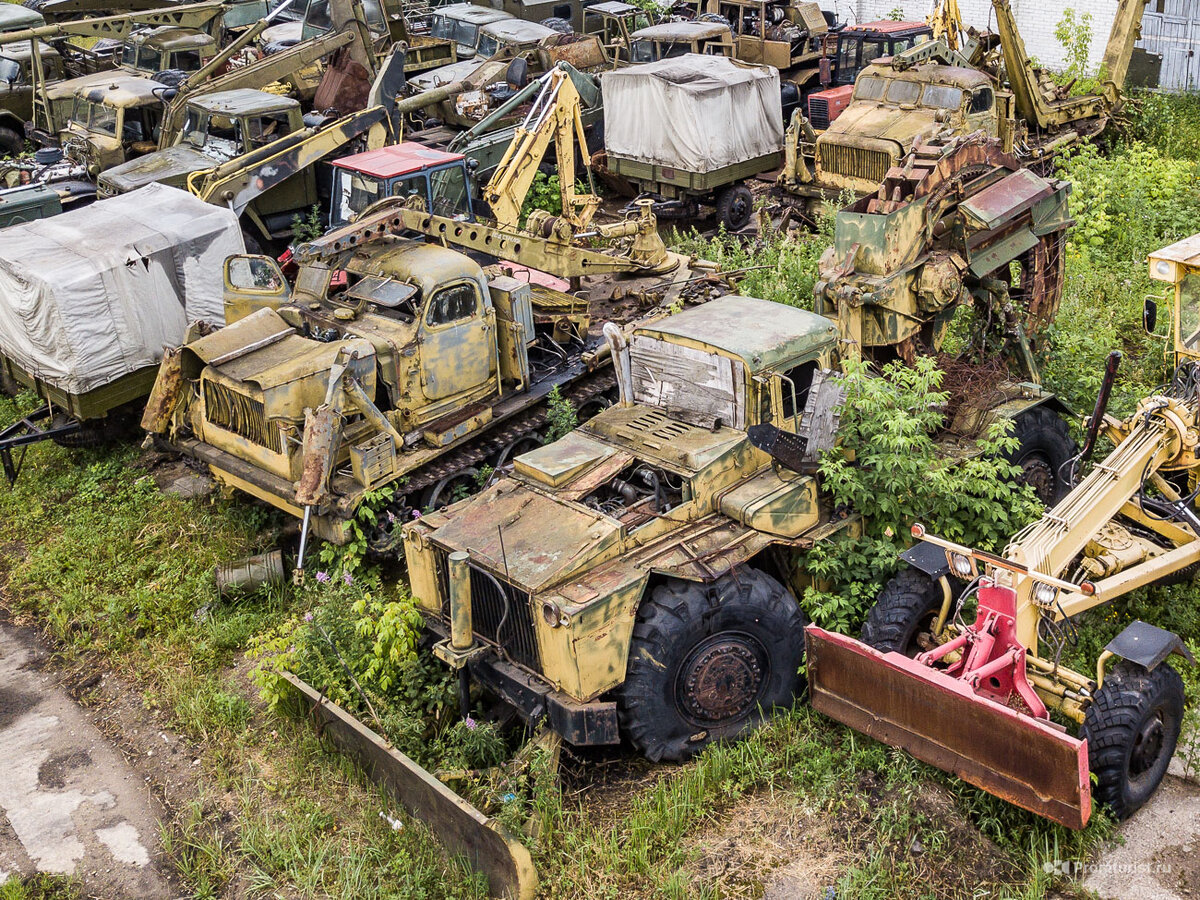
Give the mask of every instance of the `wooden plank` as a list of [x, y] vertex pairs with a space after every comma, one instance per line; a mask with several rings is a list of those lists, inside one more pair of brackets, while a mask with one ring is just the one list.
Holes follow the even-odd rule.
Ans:
[[537, 886], [537, 873], [528, 850], [500, 824], [474, 807], [409, 758], [392, 747], [377, 734], [294, 675], [285, 672], [284, 677], [296, 692], [305, 711], [316, 722], [320, 734], [357, 762], [371, 779], [432, 830], [451, 853], [462, 855], [473, 869], [487, 875], [491, 896], [518, 900], [533, 900]]

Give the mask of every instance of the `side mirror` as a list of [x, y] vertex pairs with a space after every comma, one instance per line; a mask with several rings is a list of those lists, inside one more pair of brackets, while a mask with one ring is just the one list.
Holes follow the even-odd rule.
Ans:
[[1146, 332], [1150, 334], [1154, 334], [1157, 322], [1158, 308], [1156, 300], [1152, 297], [1146, 297], [1144, 301], [1143, 316], [1143, 325]]

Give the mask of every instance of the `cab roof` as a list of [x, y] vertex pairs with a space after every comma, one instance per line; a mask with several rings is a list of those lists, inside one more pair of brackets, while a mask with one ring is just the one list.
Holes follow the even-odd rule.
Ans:
[[79, 88], [75, 95], [95, 104], [101, 104], [112, 107], [125, 108], [155, 104], [161, 102], [166, 85], [152, 79], [127, 74], [115, 69], [105, 81]]
[[443, 16], [454, 20], [467, 22], [479, 25], [510, 18], [516, 18], [511, 14], [500, 10], [479, 6], [472, 3], [457, 3], [434, 9], [431, 15], [438, 16]]
[[863, 69], [859, 77], [876, 76], [889, 80], [906, 80], [924, 84], [929, 83], [949, 85], [969, 90], [984, 86], [990, 86], [994, 83], [990, 77], [979, 70], [945, 65], [938, 63], [923, 63], [901, 70], [887, 63], [876, 62]]
[[480, 29], [481, 33], [489, 35], [497, 39], [501, 42], [535, 42], [559, 33], [552, 29], [539, 23], [526, 21], [518, 19], [506, 19], [488, 23]]
[[209, 112], [231, 117], [243, 115], [276, 112], [299, 108], [299, 103], [296, 99], [250, 88], [242, 88], [203, 94], [188, 100], [188, 105]]
[[378, 178], [390, 178], [445, 164], [458, 162], [464, 159], [462, 154], [448, 153], [412, 142], [397, 144], [332, 160], [333, 167], [359, 172]]
[[743, 360], [752, 375], [775, 368], [811, 351], [814, 347], [836, 340], [836, 328], [831, 320], [806, 310], [752, 297], [728, 295], [638, 328], [637, 333], [658, 337], [670, 337], [686, 339]]
[[931, 28], [924, 22], [920, 21], [877, 20], [870, 22], [848, 25], [843, 31], [848, 32], [865, 32], [880, 33], [889, 35], [904, 34], [911, 32], [931, 32]]
[[44, 17], [38, 12], [15, 3], [0, 3], [0, 32], [18, 31], [43, 26], [45, 22]]
[[730, 34], [729, 26], [718, 23], [688, 22], [667, 22], [646, 27], [633, 32], [630, 36], [631, 40], [686, 41], [722, 37]]
[[194, 48], [201, 48], [215, 46], [215, 41], [212, 36], [198, 29], [170, 25], [135, 31], [127, 39], [132, 43], [160, 51], [171, 51]]

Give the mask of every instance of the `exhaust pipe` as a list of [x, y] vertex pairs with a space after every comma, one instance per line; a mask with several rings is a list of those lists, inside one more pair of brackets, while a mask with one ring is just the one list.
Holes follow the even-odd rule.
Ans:
[[619, 402], [621, 406], [628, 407], [633, 405], [633, 390], [631, 360], [628, 343], [619, 326], [614, 323], [610, 322], [604, 325], [603, 332], [609, 346], [617, 377], [619, 392]]
[[1079, 456], [1079, 464], [1086, 462], [1092, 455], [1103, 420], [1122, 355], [1120, 351], [1115, 350], [1110, 352], [1106, 361], [1105, 370], [1101, 385], [1097, 395], [1093, 411], [1088, 423], [1084, 444]]
[[[463, 654], [474, 646], [469, 558], [469, 554], [464, 551], [455, 551], [449, 554], [449, 579], [450, 643], [453, 650]], [[469, 668], [464, 664], [458, 668], [460, 713], [464, 719], [470, 715]]]

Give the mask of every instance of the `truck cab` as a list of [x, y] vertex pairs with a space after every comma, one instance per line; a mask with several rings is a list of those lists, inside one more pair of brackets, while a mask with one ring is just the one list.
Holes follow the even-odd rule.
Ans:
[[[560, 440], [516, 457], [513, 472], [476, 496], [426, 514], [403, 529], [411, 588], [434, 634], [446, 638], [434, 652], [447, 663], [470, 674], [531, 719], [545, 714], [554, 730], [576, 745], [617, 743], [625, 733], [651, 758], [684, 759], [710, 740], [735, 734], [764, 707], [790, 699], [800, 638], [742, 640], [756, 622], [780, 633], [790, 630], [803, 575], [787, 561], [818, 536], [853, 524], [823, 506], [812, 468], [821, 449], [832, 446], [837, 417], [828, 414], [841, 395], [823, 371], [832, 367], [838, 335], [831, 321], [807, 311], [747, 297], [727, 296], [638, 327], [626, 338], [614, 325], [607, 328], [622, 399]], [[663, 617], [717, 623], [717, 608], [751, 585], [775, 597], [772, 614], [744, 616], [739, 637], [711, 632], [678, 636], [678, 646], [660, 648], [645, 659], [638, 623], [661, 624], [654, 609], [662, 601], [675, 609]], [[676, 687], [668, 705], [623, 702], [643, 661]], [[805, 448], [786, 466], [760, 448], [762, 434]]]
[[734, 56], [734, 47], [732, 35], [729, 26], [718, 23], [690, 22], [668, 22], [639, 29], [631, 34], [629, 47], [619, 58], [620, 62], [639, 64], [691, 54]]
[[853, 86], [860, 72], [878, 59], [893, 57], [932, 38], [932, 30], [925, 22], [914, 22], [884, 20], [849, 26], [826, 35], [822, 43], [822, 55], [824, 60], [820, 65], [820, 90], [808, 95], [806, 110], [813, 127], [819, 130], [825, 129], [847, 107], [853, 93]]
[[162, 99], [163, 84], [149, 79], [124, 75], [118, 69], [104, 84], [92, 86], [77, 92], [71, 115], [60, 139], [70, 158], [86, 167], [89, 177], [95, 178], [105, 170], [154, 151], [165, 109]]
[[469, 59], [476, 55], [482, 27], [488, 24], [516, 18], [511, 14], [500, 9], [494, 9], [469, 3], [456, 3], [435, 9], [431, 16], [430, 33], [435, 38], [454, 40], [457, 45], [457, 55], [459, 59]]
[[[304, 128], [299, 102], [292, 98], [253, 89], [237, 89], [200, 95], [188, 101], [183, 125], [173, 147], [154, 152], [102, 173], [97, 185], [102, 197], [130, 191], [149, 183], [163, 183], [186, 189], [189, 175], [221, 164]], [[301, 173], [293, 178], [312, 177]]]
[[554, 38], [561, 33], [544, 25], [529, 21], [504, 19], [486, 24], [480, 28], [476, 50], [479, 57], [488, 58], [506, 50], [514, 52], [536, 48], [548, 38]]
[[155, 76], [170, 69], [190, 73], [198, 70], [216, 55], [217, 47], [213, 37], [198, 29], [172, 26], [138, 30], [128, 37], [121, 55], [121, 62], [115, 70], [96, 72], [46, 85], [46, 98], [50, 107], [44, 111], [36, 109], [33, 118], [37, 127], [33, 138], [42, 143], [52, 143], [65, 128], [74, 107], [76, 95], [94, 87], [107, 85], [115, 77], [125, 76], [156, 80]]
[[473, 216], [466, 159], [462, 154], [448, 153], [411, 142], [404, 142], [334, 160], [329, 228], [338, 228], [348, 223], [371, 204], [388, 197], [406, 197], [423, 209], [440, 216], [472, 220]]

